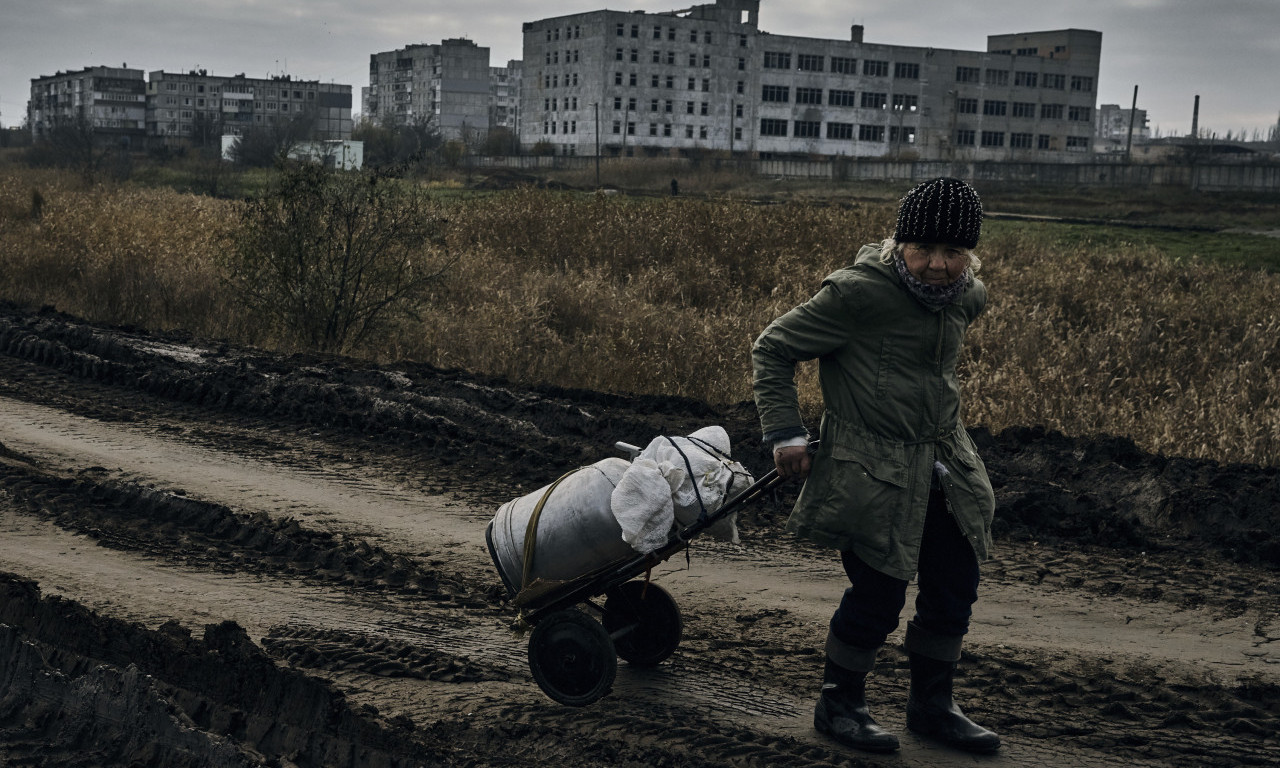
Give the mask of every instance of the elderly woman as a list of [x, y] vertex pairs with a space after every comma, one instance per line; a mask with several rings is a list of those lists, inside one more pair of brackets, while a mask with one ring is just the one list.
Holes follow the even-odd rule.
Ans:
[[[892, 239], [862, 248], [853, 264], [828, 276], [815, 296], [771, 323], [753, 345], [754, 392], [766, 443], [772, 444], [775, 463], [781, 476], [806, 479], [786, 530], [838, 550], [850, 582], [828, 627], [824, 681], [815, 713], [815, 728], [854, 748], [883, 752], [897, 750], [898, 738], [875, 723], [865, 699], [865, 681], [881, 644], [898, 625], [909, 579], [918, 577], [918, 597], [904, 638], [912, 672], [906, 722], [909, 730], [974, 753], [998, 750], [999, 736], [969, 720], [952, 700], [952, 680], [977, 593], [980, 560], [987, 558], [995, 499], [985, 468], [961, 422], [956, 360], [967, 329], [986, 306], [986, 289], [974, 274], [980, 263], [972, 251], [980, 236], [982, 205], [973, 187], [958, 179], [940, 178], [920, 183], [902, 198]], [[825, 406], [817, 454], [810, 458], [795, 385], [795, 363], [817, 357]]]

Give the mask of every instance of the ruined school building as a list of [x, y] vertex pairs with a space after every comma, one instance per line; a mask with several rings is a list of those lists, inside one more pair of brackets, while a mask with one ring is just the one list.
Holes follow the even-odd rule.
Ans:
[[667, 155], [707, 149], [761, 158], [844, 156], [934, 160], [1084, 161], [1091, 158], [1101, 32], [1074, 29], [988, 36], [987, 51], [968, 51], [864, 42], [862, 26], [854, 25], [847, 41], [776, 35], [758, 29], [759, 0], [720, 0], [681, 11], [653, 13], [602, 10], [532, 21], [523, 27], [523, 85], [518, 109], [521, 145], [547, 142], [563, 155], [594, 155], [598, 144], [603, 155]]

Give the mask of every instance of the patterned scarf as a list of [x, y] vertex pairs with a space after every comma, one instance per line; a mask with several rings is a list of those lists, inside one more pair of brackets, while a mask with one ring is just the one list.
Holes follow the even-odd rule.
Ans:
[[974, 281], [972, 268], [966, 268], [961, 277], [949, 284], [942, 286], [931, 285], [923, 282], [910, 273], [901, 254], [894, 257], [895, 268], [907, 292], [931, 311], [937, 311], [955, 302]]

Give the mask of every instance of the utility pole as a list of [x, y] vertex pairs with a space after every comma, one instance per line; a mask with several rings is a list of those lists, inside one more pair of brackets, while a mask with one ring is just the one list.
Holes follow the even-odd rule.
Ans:
[[1127, 163], [1131, 162], [1131, 149], [1134, 127], [1134, 123], [1136, 115], [1136, 107], [1138, 91], [1138, 85], [1135, 84], [1126, 144], [1125, 161]]
[[600, 185], [600, 144], [599, 121], [599, 102], [593, 103], [595, 118], [595, 183], [598, 189]]

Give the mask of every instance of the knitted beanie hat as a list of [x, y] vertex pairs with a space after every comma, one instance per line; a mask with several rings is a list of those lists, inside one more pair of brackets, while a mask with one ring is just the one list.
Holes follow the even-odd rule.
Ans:
[[979, 239], [983, 214], [981, 202], [975, 190], [967, 183], [956, 178], [942, 177], [920, 183], [909, 191], [900, 202], [893, 239], [900, 243], [913, 242], [927, 242], [946, 243], [972, 248], [976, 246]]

